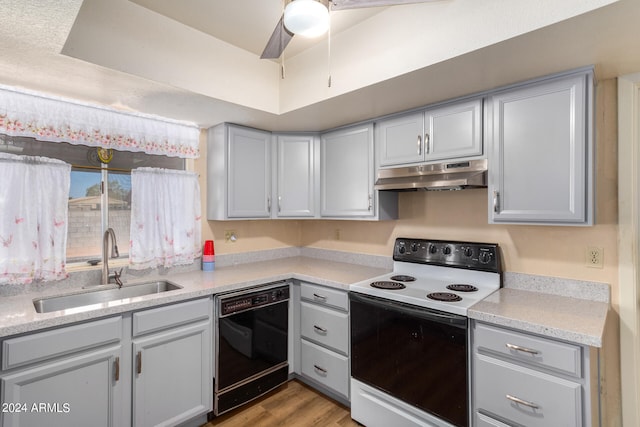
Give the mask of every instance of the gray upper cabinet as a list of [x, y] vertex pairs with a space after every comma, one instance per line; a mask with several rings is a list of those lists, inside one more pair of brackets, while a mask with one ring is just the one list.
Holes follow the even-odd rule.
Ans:
[[370, 123], [326, 133], [321, 136], [321, 216], [326, 217], [364, 217], [373, 218], [375, 214], [373, 185], [374, 181], [373, 125]]
[[259, 218], [269, 218], [271, 214], [271, 136], [269, 132], [226, 124], [222, 124], [208, 130], [207, 178], [207, 218], [213, 220]]
[[451, 103], [421, 111], [393, 117], [381, 120], [376, 123], [377, 131], [376, 135], [380, 166], [391, 166], [421, 163], [447, 159], [482, 156], [483, 152], [482, 137], [482, 98]]
[[593, 188], [592, 109], [593, 75], [591, 69], [536, 82], [497, 93], [490, 97], [490, 112], [488, 116], [489, 160], [489, 223], [534, 223], [562, 225], [591, 225], [593, 221]]
[[295, 135], [283, 135], [275, 135], [277, 155], [276, 180], [275, 186], [277, 193], [275, 216], [279, 218], [315, 217], [317, 210], [317, 204], [316, 200], [318, 193], [316, 189], [318, 182], [317, 174], [318, 170], [317, 163], [319, 159], [317, 137], [311, 134]]
[[374, 157], [373, 124], [370, 122], [330, 132], [321, 135], [320, 148], [320, 195], [321, 217], [335, 218], [378, 220], [395, 219], [398, 215], [398, 195], [394, 192], [380, 192], [374, 190]]

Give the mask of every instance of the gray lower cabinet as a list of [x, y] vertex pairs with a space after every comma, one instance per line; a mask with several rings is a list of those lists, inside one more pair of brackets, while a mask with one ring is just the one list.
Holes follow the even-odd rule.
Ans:
[[531, 223], [557, 225], [592, 225], [593, 218], [593, 75], [591, 70], [583, 70], [497, 92], [488, 99], [489, 112], [487, 121], [489, 172], [489, 223]]
[[2, 362], [0, 370], [0, 388], [1, 394], [0, 427], [48, 426], [144, 426], [159, 425], [172, 426], [204, 415], [211, 410], [212, 398], [211, 330], [213, 309], [211, 298], [204, 298], [73, 325], [2, 339]]
[[348, 297], [346, 292], [309, 283], [302, 282], [301, 287], [300, 320], [300, 374], [306, 379], [344, 400], [349, 400], [349, 336]]
[[579, 345], [538, 336], [474, 321], [472, 325], [472, 400], [474, 425], [485, 426], [525, 425], [531, 427], [566, 426], [591, 426], [592, 412], [591, 401], [591, 369], [589, 349]]
[[119, 316], [6, 339], [2, 341], [2, 367], [0, 371], [0, 387], [2, 398], [0, 416], [0, 423], [3, 427], [52, 426], [118, 426], [125, 425], [121, 416], [126, 370], [123, 366], [122, 317]]
[[133, 318], [134, 338], [132, 344], [133, 370], [133, 426], [173, 426], [210, 411], [212, 403], [211, 393], [213, 389], [212, 378], [211, 344], [212, 324], [211, 319], [213, 308], [211, 299], [201, 299], [134, 313]]

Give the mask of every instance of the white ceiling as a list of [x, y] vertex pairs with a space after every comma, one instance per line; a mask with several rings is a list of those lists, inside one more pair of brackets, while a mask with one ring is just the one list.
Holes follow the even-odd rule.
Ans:
[[[266, 43], [283, 13], [284, 0], [233, 0], [229, 1], [195, 0], [131, 0], [131, 1], [174, 20], [255, 54], [260, 55], [264, 49]], [[382, 11], [384, 8], [376, 7], [332, 12], [331, 19], [331, 31], [336, 34]], [[294, 37], [286, 50], [286, 56], [294, 56], [318, 42], [317, 40], [300, 37]]]
[[[258, 58], [282, 11], [282, 0], [0, 0], [0, 84], [19, 86], [56, 95], [188, 121], [207, 128], [224, 120], [272, 130], [322, 130], [584, 65], [595, 64], [597, 78], [608, 78], [640, 70], [640, 1], [634, 0], [482, 0], [447, 0], [423, 4], [333, 13], [332, 58], [328, 64], [325, 38], [315, 42], [294, 39], [285, 54], [286, 79], [280, 80], [279, 63]], [[334, 84], [328, 89], [325, 79], [331, 73]]]

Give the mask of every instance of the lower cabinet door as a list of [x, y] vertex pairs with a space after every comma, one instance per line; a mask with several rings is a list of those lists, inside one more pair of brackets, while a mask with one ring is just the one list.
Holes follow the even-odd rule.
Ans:
[[341, 395], [349, 400], [349, 358], [309, 342], [305, 340], [301, 340], [301, 371], [304, 376], [308, 377]]
[[169, 330], [133, 340], [133, 426], [172, 426], [212, 410], [213, 393], [211, 352], [211, 322], [206, 322]]
[[0, 425], [4, 427], [36, 427], [45, 426], [50, 427], [89, 426], [93, 427], [122, 425], [121, 409], [122, 405], [122, 382], [120, 378], [120, 369], [121, 345], [90, 352], [3, 375], [0, 379], [0, 390], [2, 390], [2, 407], [0, 413]]
[[582, 386], [578, 383], [499, 360], [476, 354], [474, 367], [475, 373], [475, 384], [474, 388], [476, 416], [482, 414], [510, 423], [515, 423], [529, 427], [569, 426], [582, 427]]

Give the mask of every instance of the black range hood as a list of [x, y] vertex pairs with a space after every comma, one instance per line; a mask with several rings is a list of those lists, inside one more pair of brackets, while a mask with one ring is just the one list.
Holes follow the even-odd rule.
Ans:
[[449, 190], [459, 190], [469, 188], [480, 188], [487, 187], [487, 159], [458, 162], [442, 163], [384, 169], [380, 169], [374, 186], [376, 190], [399, 191], [409, 191], [426, 190], [430, 191]]

